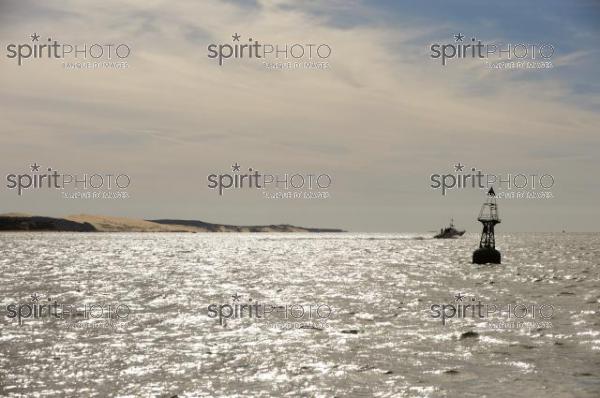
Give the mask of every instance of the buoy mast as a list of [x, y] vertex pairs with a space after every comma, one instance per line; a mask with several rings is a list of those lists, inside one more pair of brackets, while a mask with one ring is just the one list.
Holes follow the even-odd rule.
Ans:
[[495, 225], [501, 222], [498, 213], [498, 207], [495, 193], [492, 186], [487, 194], [486, 200], [482, 206], [479, 214], [478, 219], [483, 225], [479, 248], [473, 254], [473, 263], [480, 264], [490, 263], [495, 264], [501, 264], [501, 253], [495, 249], [495, 240], [494, 229]]

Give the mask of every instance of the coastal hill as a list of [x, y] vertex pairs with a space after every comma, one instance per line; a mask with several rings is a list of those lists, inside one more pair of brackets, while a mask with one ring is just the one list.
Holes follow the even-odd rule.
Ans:
[[165, 219], [159, 220], [147, 220], [118, 217], [101, 216], [81, 214], [59, 218], [36, 216], [20, 213], [0, 214], [0, 231], [57, 231], [80, 232], [345, 232], [340, 229], [328, 229], [299, 227], [285, 224], [277, 225], [251, 226], [239, 226], [207, 223], [202, 221]]
[[36, 216], [32, 216], [20, 214], [8, 214], [6, 215], [0, 215], [0, 231], [62, 231], [85, 232], [91, 232], [96, 231], [95, 227], [89, 223], [85, 222], [77, 222], [66, 219]]
[[340, 229], [312, 228], [300, 227], [287, 224], [256, 226], [239, 226], [220, 224], [215, 224], [194, 220], [181, 220], [161, 219], [159, 220], [147, 220], [150, 222], [168, 226], [175, 226], [179, 227], [186, 226], [192, 228], [198, 228], [205, 232], [322, 232], [345, 232]]

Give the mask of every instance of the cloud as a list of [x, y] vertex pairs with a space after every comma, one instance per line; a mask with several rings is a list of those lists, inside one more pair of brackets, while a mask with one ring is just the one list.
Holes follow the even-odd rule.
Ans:
[[[517, 72], [488, 70], [481, 62], [456, 62], [444, 67], [428, 57], [428, 45], [434, 36], [448, 40], [452, 33], [445, 21], [435, 21], [438, 25], [394, 24], [378, 18], [386, 9], [372, 9], [368, 3], [271, 1], [244, 2], [194, 1], [171, 2], [155, 0], [122, 2], [110, 1], [95, 3], [74, 2], [14, 5], [10, 15], [31, 15], [27, 18], [2, 18], [5, 40], [23, 42], [32, 31], [68, 42], [126, 42], [133, 48], [128, 70], [66, 71], [51, 61], [25, 63], [21, 68], [2, 60], [0, 111], [5, 130], [19, 133], [1, 138], [0, 144], [16, 148], [36, 140], [56, 162], [75, 164], [82, 155], [97, 163], [108, 162], [128, 168], [131, 174], [147, 170], [153, 159], [165, 159], [172, 178], [191, 165], [200, 170], [211, 170], [238, 159], [265, 167], [321, 168], [334, 171], [340, 181], [349, 181], [354, 174], [377, 175], [390, 181], [401, 180], [409, 165], [421, 168], [424, 188], [428, 172], [457, 158], [493, 168], [507, 163], [527, 168], [527, 154], [542, 140], [549, 148], [560, 148], [577, 139], [597, 145], [598, 111], [578, 107], [578, 100], [598, 104], [597, 92], [576, 94], [559, 70]], [[221, 67], [207, 57], [207, 44], [230, 42], [234, 32], [269, 43], [327, 43], [333, 50], [328, 71], [269, 71], [259, 63], [230, 61]], [[580, 49], [556, 58], [557, 69], [568, 66], [587, 66], [598, 58], [596, 53]], [[0, 160], [3, 169], [22, 163], [20, 151], [15, 150]], [[343, 203], [351, 208], [369, 201], [373, 194], [366, 191], [354, 202]], [[345, 215], [332, 213], [326, 224], [346, 225]], [[381, 197], [392, 198], [399, 191], [398, 184], [389, 184]], [[537, 156], [547, 153], [547, 167], [552, 167], [553, 150], [536, 151]], [[111, 145], [131, 150], [130, 156], [107, 150]], [[189, 197], [199, 196], [197, 185], [183, 188]], [[154, 185], [140, 186], [140, 192], [153, 192]], [[341, 192], [351, 192], [352, 185], [338, 186]], [[258, 201], [255, 206], [267, 208], [270, 204]], [[407, 200], [418, 203], [418, 195]]]

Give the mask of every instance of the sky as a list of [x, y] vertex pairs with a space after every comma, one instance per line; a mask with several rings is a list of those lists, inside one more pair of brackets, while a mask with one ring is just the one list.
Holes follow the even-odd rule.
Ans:
[[[598, 231], [600, 186], [596, 174], [600, 167], [600, 88], [599, 75], [600, 4], [596, 1], [507, 1], [494, 5], [474, 1], [294, 1], [280, 0], [232, 1], [10, 1], [0, 0], [0, 211], [59, 216], [84, 213], [151, 219], [176, 218], [245, 225], [286, 223], [314, 227], [333, 227], [360, 232], [401, 232], [438, 230], [453, 217], [457, 225], [471, 231], [480, 230], [476, 217], [485, 198], [485, 189], [453, 189], [446, 195], [431, 187], [431, 174], [463, 174], [473, 167], [491, 175], [552, 175], [551, 198], [506, 198], [498, 200], [502, 222], [497, 231]], [[28, 173], [33, 162], [66, 173], [124, 173], [131, 178], [127, 199], [67, 199], [54, 190], [29, 190], [19, 195], [7, 185], [6, 175]], [[553, 46], [552, 69], [491, 70], [482, 59], [451, 59], [446, 66], [431, 57], [431, 44], [456, 44], [457, 33], [487, 43], [548, 43]], [[207, 175], [230, 173], [235, 163], [269, 174], [327, 174], [333, 179], [326, 199], [272, 199], [255, 190], [230, 190], [221, 195], [208, 187]], [[255, 59], [229, 59], [221, 66], [207, 55], [209, 44], [234, 44], [234, 34], [271, 44], [316, 43], [329, 45], [328, 69], [271, 70]], [[66, 70], [57, 59], [26, 59], [20, 67], [9, 55], [8, 46], [33, 43], [32, 34], [70, 44], [125, 43], [131, 51], [125, 69]], [[456, 172], [456, 164], [465, 165], [465, 171]]]

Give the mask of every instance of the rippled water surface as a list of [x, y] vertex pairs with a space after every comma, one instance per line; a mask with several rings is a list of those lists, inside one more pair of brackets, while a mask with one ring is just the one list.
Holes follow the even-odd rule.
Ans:
[[[507, 234], [496, 237], [504, 258], [501, 266], [470, 265], [470, 255], [479, 242], [475, 233], [456, 240], [419, 239], [415, 234], [391, 235], [349, 234], [139, 234], [2, 233], [0, 239], [0, 396], [238, 397], [485, 397], [600, 397], [600, 234]], [[209, 317], [207, 306], [257, 302], [277, 305], [327, 305], [334, 313], [319, 323], [287, 323], [282, 313], [223, 321]], [[510, 325], [505, 314], [492, 313], [488, 318], [471, 317], [433, 318], [432, 305], [458, 306], [471, 303], [536, 305], [554, 309], [550, 318], [522, 319], [529, 324]], [[26, 306], [49, 302], [80, 307], [86, 304], [127, 306], [131, 314], [121, 322], [111, 324], [78, 314], [69, 318], [26, 317]], [[21, 326], [8, 309], [22, 310]]]

